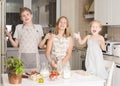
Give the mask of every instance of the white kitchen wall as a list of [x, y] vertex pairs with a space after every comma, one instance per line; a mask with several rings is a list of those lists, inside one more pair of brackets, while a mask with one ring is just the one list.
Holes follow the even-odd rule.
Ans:
[[89, 32], [89, 22], [92, 20], [88, 20], [84, 18], [84, 8], [85, 4], [89, 1], [87, 0], [61, 0], [61, 16], [65, 16], [68, 17], [69, 20], [72, 33], [80, 31], [82, 37], [84, 37], [86, 34], [86, 32]]
[[[70, 21], [70, 25], [72, 29], [72, 32], [74, 32], [75, 28], [76, 28], [76, 25], [75, 25], [75, 17], [76, 17], [75, 15], [77, 10], [78, 11], [78, 7], [75, 6], [76, 5], [76, 1], [78, 1], [78, 0], [61, 0], [61, 16], [66, 16], [69, 20]], [[69, 3], [68, 3], [69, 2]], [[79, 13], [79, 12], [78, 13]]]

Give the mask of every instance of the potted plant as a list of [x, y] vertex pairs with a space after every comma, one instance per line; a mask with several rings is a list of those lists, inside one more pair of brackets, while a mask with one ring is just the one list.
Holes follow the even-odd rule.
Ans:
[[9, 57], [7, 61], [5, 63], [6, 67], [7, 65], [8, 78], [10, 83], [13, 84], [20, 84], [22, 80], [22, 76], [24, 69], [22, 60], [16, 57], [10, 56], [12, 57]]

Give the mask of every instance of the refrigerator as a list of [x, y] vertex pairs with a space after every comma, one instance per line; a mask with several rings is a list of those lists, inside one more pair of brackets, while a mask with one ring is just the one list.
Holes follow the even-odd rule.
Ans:
[[5, 27], [6, 19], [6, 0], [0, 0], [0, 86], [2, 83], [2, 73], [4, 73], [4, 61], [6, 57], [6, 48], [5, 35], [4, 31]]

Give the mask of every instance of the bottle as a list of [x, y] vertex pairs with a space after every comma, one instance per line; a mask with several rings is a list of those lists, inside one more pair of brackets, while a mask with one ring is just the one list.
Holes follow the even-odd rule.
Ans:
[[40, 74], [44, 77], [48, 77], [49, 75], [49, 69], [47, 64], [46, 63], [42, 63], [41, 66], [42, 66], [41, 69]]
[[60, 75], [62, 74], [63, 69], [62, 64], [62, 60], [58, 60], [57, 63], [57, 70]]
[[71, 72], [70, 65], [69, 64], [65, 64], [63, 70], [63, 78], [70, 78], [71, 76]]

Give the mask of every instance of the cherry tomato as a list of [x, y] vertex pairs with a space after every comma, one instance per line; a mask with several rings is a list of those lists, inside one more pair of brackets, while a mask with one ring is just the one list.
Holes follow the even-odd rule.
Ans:
[[49, 78], [52, 80], [58, 79], [57, 78], [56, 74], [50, 74]]

